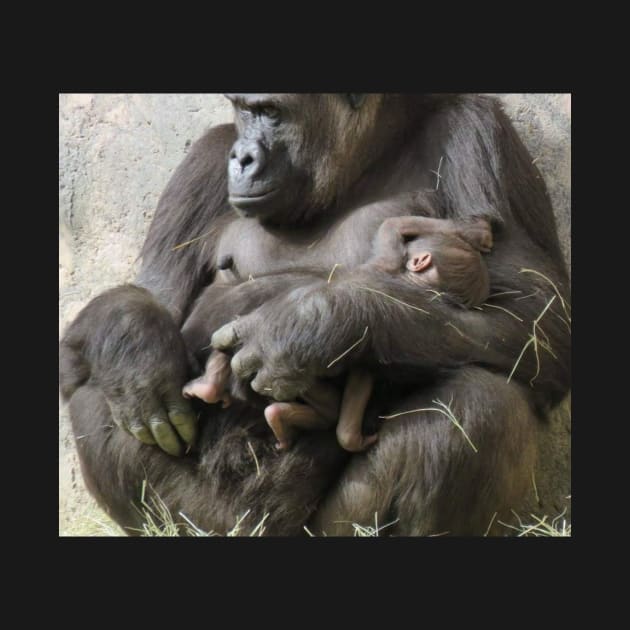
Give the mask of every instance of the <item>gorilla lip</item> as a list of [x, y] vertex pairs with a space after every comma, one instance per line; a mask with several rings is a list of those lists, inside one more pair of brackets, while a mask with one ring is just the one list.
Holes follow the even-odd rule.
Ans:
[[260, 195], [250, 196], [229, 195], [229, 203], [240, 209], [251, 208], [266, 202], [274, 196], [275, 196], [279, 189], [276, 188]]

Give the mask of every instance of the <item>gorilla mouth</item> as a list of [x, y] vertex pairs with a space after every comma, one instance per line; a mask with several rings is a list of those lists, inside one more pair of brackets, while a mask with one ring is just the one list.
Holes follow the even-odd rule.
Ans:
[[276, 196], [280, 189], [279, 188], [275, 188], [264, 193], [256, 195], [229, 195], [229, 203], [239, 209], [251, 209], [265, 204]]

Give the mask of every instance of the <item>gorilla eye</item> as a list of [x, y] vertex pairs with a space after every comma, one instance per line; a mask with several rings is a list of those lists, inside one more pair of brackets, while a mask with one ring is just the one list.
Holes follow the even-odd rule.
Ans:
[[277, 107], [271, 105], [260, 107], [260, 114], [265, 117], [270, 119], [275, 122], [279, 121], [280, 117], [280, 111]]

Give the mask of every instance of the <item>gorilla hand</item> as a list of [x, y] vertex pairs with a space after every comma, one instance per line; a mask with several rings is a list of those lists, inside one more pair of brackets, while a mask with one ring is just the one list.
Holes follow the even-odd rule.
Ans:
[[[251, 388], [261, 395], [280, 401], [292, 401], [310, 391], [320, 377], [327, 378], [337, 375], [346, 368], [348, 363], [336, 360], [357, 340], [353, 328], [335, 307], [336, 300], [325, 285], [321, 288], [304, 287], [293, 291], [281, 299], [269, 302], [247, 315], [239, 318], [219, 328], [212, 336], [211, 345], [216, 349], [235, 353], [230, 364], [235, 378], [246, 381], [251, 380]], [[356, 359], [357, 355], [353, 351], [351, 359]]]
[[[251, 388], [260, 395], [280, 401], [292, 401], [310, 388], [313, 384], [316, 376], [313, 369], [309, 369], [298, 352], [291, 353], [288, 347], [292, 345], [288, 336], [283, 336], [280, 332], [277, 319], [270, 315], [269, 303], [247, 315], [239, 318], [219, 328], [212, 336], [211, 343], [215, 349], [235, 352], [231, 362], [231, 369], [236, 380], [251, 381]], [[233, 393], [238, 396], [239, 392], [237, 388]]]
[[142, 442], [157, 445], [168, 454], [179, 456], [185, 451], [182, 443], [192, 444], [196, 436], [196, 417], [189, 403], [181, 396], [181, 386], [187, 380], [188, 363], [186, 349], [180, 333], [168, 312], [156, 302], [147, 290], [131, 285], [126, 285], [106, 292], [89, 303], [70, 326], [60, 344], [60, 371], [61, 391], [64, 398], [68, 399], [78, 387], [89, 379], [90, 384], [100, 387], [108, 402], [114, 422]]
[[[231, 367], [234, 377], [243, 381], [251, 380], [251, 388], [260, 395], [280, 401], [292, 401], [309, 389], [315, 379], [308, 376], [307, 370], [294, 368], [295, 359], [288, 361], [286, 355], [278, 349], [274, 351], [268, 333], [261, 330], [262, 320], [254, 313], [224, 325], [213, 334], [211, 342], [214, 348], [229, 351], [237, 350], [231, 361]], [[239, 396], [238, 388], [233, 394]]]

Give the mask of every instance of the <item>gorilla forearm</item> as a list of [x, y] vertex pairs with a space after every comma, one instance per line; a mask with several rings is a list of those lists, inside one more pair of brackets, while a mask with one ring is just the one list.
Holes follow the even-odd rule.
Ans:
[[[522, 284], [512, 285], [517, 293], [490, 299], [479, 309], [466, 310], [454, 307], [434, 294], [418, 290], [397, 278], [387, 278], [373, 274], [365, 279], [352, 278], [330, 291], [331, 316], [343, 312], [347, 322], [338, 343], [331, 339], [327, 344], [337, 352], [349, 347], [368, 327], [367, 342], [363, 347], [364, 356], [352, 352], [347, 355], [349, 363], [367, 360], [374, 363], [425, 367], [426, 368], [457, 367], [468, 364], [483, 365], [525, 383], [555, 400], [568, 390], [570, 378], [570, 333], [565, 314], [551, 286], [524, 277]], [[520, 302], [515, 299], [533, 293], [537, 288], [540, 293]], [[322, 346], [323, 340], [311, 339], [313, 345]], [[537, 337], [536, 342], [529, 342], [534, 333]]]
[[[60, 369], [61, 391], [64, 400], [68, 400], [77, 388], [83, 384], [91, 377], [95, 378], [104, 359], [104, 354], [108, 349], [116, 354], [117, 343], [110, 338], [114, 322], [122, 315], [121, 308], [127, 304], [129, 314], [141, 304], [144, 310], [152, 300], [148, 291], [131, 285], [124, 285], [99, 295], [86, 305], [65, 332], [60, 343]], [[115, 362], [120, 365], [120, 357]]]
[[297, 271], [269, 274], [237, 285], [213, 284], [206, 288], [197, 300], [182, 329], [182, 333], [187, 346], [198, 358], [207, 351], [211, 335], [217, 329], [238, 317], [246, 315], [269, 301], [279, 298], [297, 287], [308, 285], [324, 274], [315, 270], [301, 272]]
[[[516, 275], [510, 281], [511, 294], [491, 299], [478, 310], [465, 310], [454, 306], [432, 293], [411, 285], [399, 277], [365, 268], [346, 274], [341, 273], [333, 283], [320, 282], [291, 292], [273, 306], [267, 305], [252, 317], [234, 322], [230, 331], [221, 330], [212, 340], [216, 346], [244, 343], [231, 364], [239, 376], [247, 376], [258, 372], [251, 386], [260, 393], [267, 391], [280, 400], [289, 399], [305, 391], [311, 378], [333, 376], [356, 364], [416, 366], [424, 368], [457, 367], [468, 364], [484, 365], [508, 376], [514, 371], [513, 378], [528, 383], [546, 399], [555, 401], [568, 390], [570, 375], [570, 322], [549, 282], [538, 275], [525, 273]], [[536, 319], [536, 342], [530, 341]]]
[[[102, 293], [87, 304], [67, 330], [61, 342], [61, 351], [62, 355], [69, 351], [80, 354], [86, 364], [90, 366], [90, 374], [105, 381], [109, 378], [119, 378], [116, 374], [109, 375], [105, 372], [115, 372], [126, 367], [137, 366], [148, 360], [142, 347], [142, 339], [150, 338], [156, 353], [155, 335], [160, 335], [160, 339], [167, 338], [169, 343], [182, 344], [173, 333], [174, 325], [167, 311], [155, 301], [148, 290], [132, 285], [124, 285]], [[70, 376], [71, 370], [68, 365], [67, 370], [62, 370], [62, 376]], [[73, 392], [68, 389], [67, 396]]]

